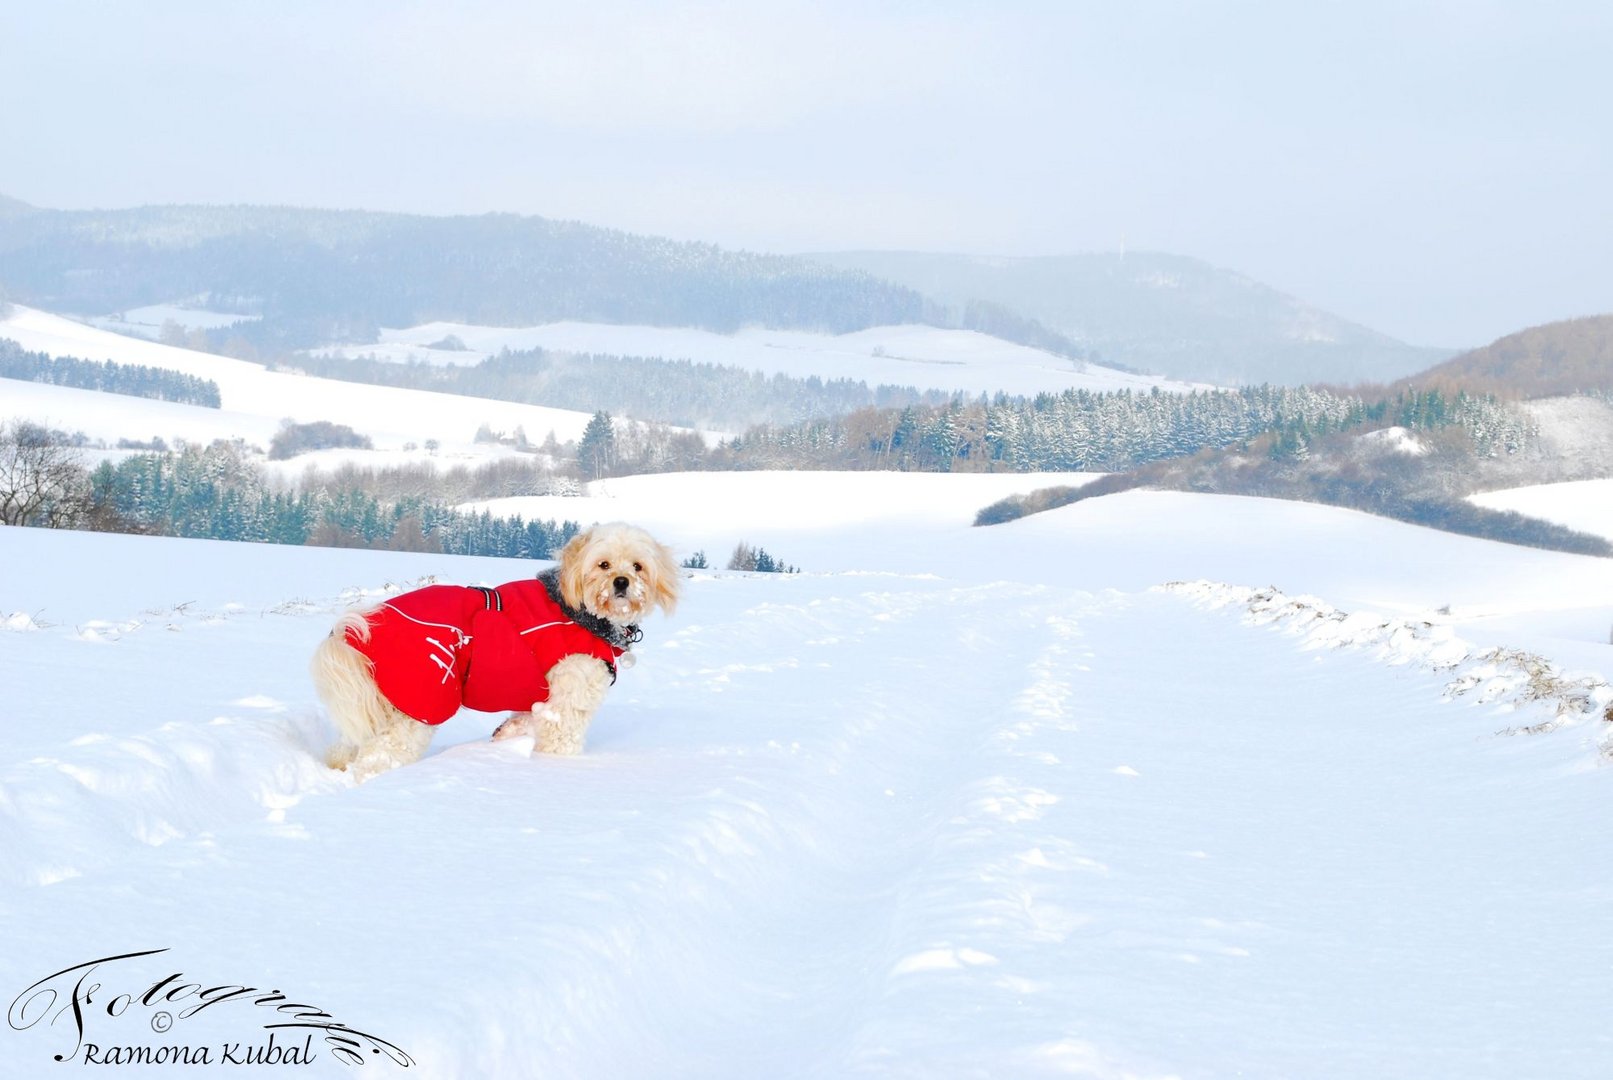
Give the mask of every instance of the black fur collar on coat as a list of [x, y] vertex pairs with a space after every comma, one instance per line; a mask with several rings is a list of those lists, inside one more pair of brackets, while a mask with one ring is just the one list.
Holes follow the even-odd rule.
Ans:
[[567, 617], [608, 644], [625, 651], [642, 639], [642, 631], [637, 624], [620, 625], [586, 610], [573, 608], [563, 598], [559, 581], [559, 566], [542, 571], [537, 577], [550, 597], [561, 609]]

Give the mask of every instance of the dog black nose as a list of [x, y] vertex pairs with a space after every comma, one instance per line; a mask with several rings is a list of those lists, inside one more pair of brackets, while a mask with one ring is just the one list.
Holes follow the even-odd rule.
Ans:
[[613, 583], [616, 593], [623, 594], [627, 591], [629, 584], [629, 580], [624, 576], [619, 576], [614, 579]]

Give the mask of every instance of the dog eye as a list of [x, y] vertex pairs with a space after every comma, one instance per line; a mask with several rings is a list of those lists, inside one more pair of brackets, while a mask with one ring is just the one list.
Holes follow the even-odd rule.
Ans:
[[640, 563], [636, 562], [633, 565], [633, 570], [637, 573], [643, 573], [643, 567]]
[[603, 570], [610, 570], [610, 564], [608, 560], [599, 562], [599, 568]]

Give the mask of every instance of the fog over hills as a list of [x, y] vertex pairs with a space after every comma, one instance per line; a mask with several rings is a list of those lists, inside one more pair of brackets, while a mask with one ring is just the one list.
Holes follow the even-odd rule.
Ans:
[[1155, 253], [1093, 254], [1022, 259], [868, 251], [803, 257], [759, 254], [514, 214], [444, 217], [364, 211], [250, 206], [155, 206], [108, 210], [48, 211], [0, 195], [0, 295], [45, 310], [98, 316], [154, 304], [191, 303], [260, 317], [228, 331], [270, 351], [377, 339], [380, 329], [443, 321], [517, 328], [565, 320], [703, 329], [727, 334], [748, 326], [840, 333], [909, 323], [973, 330], [1077, 359], [1203, 382], [1275, 383], [1387, 381], [1424, 370], [1450, 353], [1406, 344], [1311, 306], [1246, 277], [1187, 257]]
[[953, 304], [973, 299], [1003, 304], [1075, 340], [1095, 360], [1192, 380], [1225, 383], [1277, 383], [1386, 381], [1420, 371], [1449, 356], [1451, 350], [1410, 345], [1314, 307], [1242, 275], [1186, 256], [1150, 252], [1098, 253], [1057, 256], [1003, 258], [966, 255], [862, 251], [811, 255], [826, 265], [863, 271]]

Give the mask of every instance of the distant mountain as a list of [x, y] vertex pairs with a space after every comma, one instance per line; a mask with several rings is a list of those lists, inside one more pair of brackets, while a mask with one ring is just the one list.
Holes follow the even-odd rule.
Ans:
[[1487, 346], [1460, 355], [1402, 383], [1407, 386], [1429, 386], [1497, 394], [1504, 397], [1543, 398], [1583, 391], [1613, 392], [1613, 314], [1558, 321], [1508, 335]]
[[953, 311], [929, 302], [914, 289], [795, 257], [753, 254], [508, 213], [460, 217], [249, 206], [167, 206], [85, 211], [44, 210], [0, 199], [0, 289], [16, 301], [54, 311], [100, 316], [150, 304], [199, 301], [212, 309], [262, 316], [226, 332], [280, 348], [371, 338], [380, 326], [405, 327], [438, 320], [504, 326], [530, 325], [560, 320], [694, 327], [725, 332], [749, 325], [842, 333], [880, 325], [918, 323], [982, 330], [1058, 351], [1074, 351], [1069, 342], [1024, 318], [988, 305]]
[[1095, 254], [1023, 258], [1001, 258], [897, 252], [842, 252], [806, 256], [833, 267], [863, 271], [955, 305], [977, 299], [1012, 309], [1072, 339], [1093, 361], [1159, 372], [1181, 379], [1242, 384], [1386, 381], [1424, 369], [1449, 356], [1452, 350], [1415, 347], [1312, 307], [1242, 275], [1184, 256], [1155, 253]]

